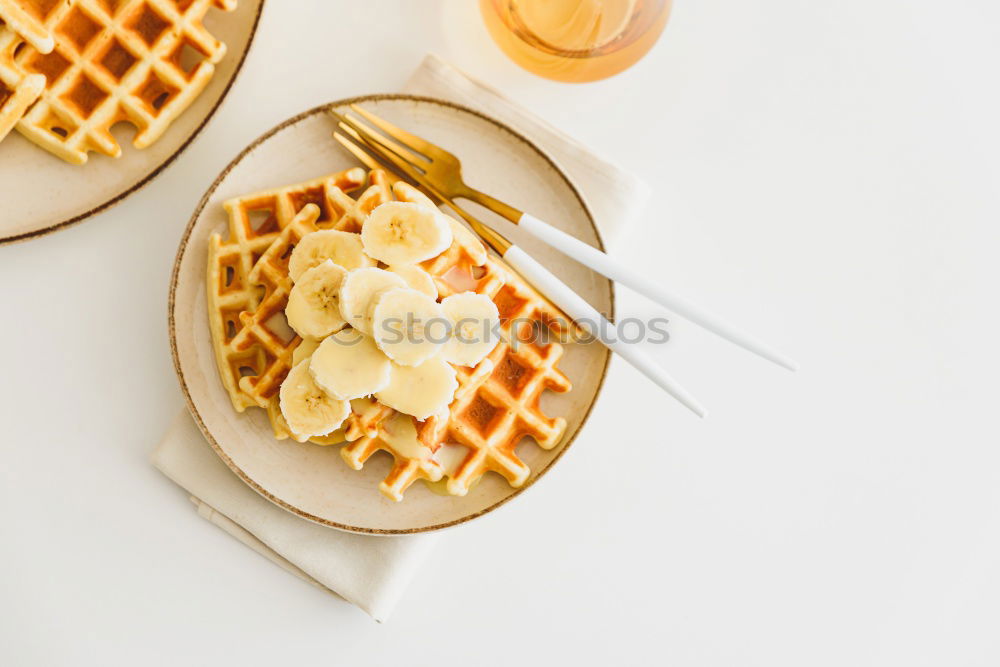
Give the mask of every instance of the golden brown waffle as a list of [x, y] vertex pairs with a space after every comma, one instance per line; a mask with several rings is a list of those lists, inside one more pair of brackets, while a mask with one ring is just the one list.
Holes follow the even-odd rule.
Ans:
[[515, 329], [524, 324], [556, 326], [565, 321], [559, 312], [521, 279], [491, 258], [486, 263], [487, 275], [504, 275], [502, 286], [498, 288], [492, 279], [479, 283], [480, 293], [490, 294], [500, 310], [503, 339], [476, 368], [456, 367], [459, 387], [446, 417], [432, 417], [422, 423], [417, 422], [417, 436], [424, 448], [420, 461], [401, 453], [382, 432], [367, 435], [345, 446], [340, 453], [357, 470], [375, 451], [384, 450], [393, 456], [395, 463], [389, 475], [379, 487], [392, 500], [401, 500], [405, 489], [418, 479], [435, 480], [428, 476], [435, 452], [445, 443], [460, 444], [469, 451], [454, 471], [449, 471], [446, 489], [451, 495], [463, 495], [488, 471], [498, 472], [514, 487], [522, 486], [531, 472], [514, 451], [524, 437], [530, 436], [544, 449], [555, 448], [565, 431], [565, 419], [545, 416], [539, 405], [543, 391], [567, 392], [571, 389], [571, 382], [556, 366], [565, 349], [557, 341], [545, 344], [519, 340]]
[[[124, 120], [137, 128], [133, 144], [142, 149], [156, 141], [207, 85], [214, 72], [214, 65], [225, 55], [225, 45], [211, 35], [201, 21], [211, 5], [230, 12], [237, 5], [235, 0], [67, 0], [47, 8], [45, 23], [55, 35], [55, 48], [46, 54], [27, 44], [20, 49], [8, 38], [0, 60], [13, 61], [22, 72], [43, 74], [47, 80], [42, 96], [17, 124], [17, 130], [30, 140], [68, 162], [82, 165], [92, 150], [117, 158], [122, 150], [111, 132], [112, 126]], [[52, 1], [36, 0], [35, 5], [52, 5]]]
[[0, 0], [0, 20], [6, 24], [40, 53], [49, 53], [53, 50], [55, 42], [54, 38], [52, 17], [57, 14], [61, 6], [68, 4], [71, 0]]
[[[434, 454], [440, 445], [428, 446], [421, 441], [421, 432], [426, 429], [431, 420], [422, 424], [411, 417], [397, 413], [375, 401], [371, 401], [373, 414], [377, 419], [372, 431], [352, 441], [341, 449], [341, 455], [351, 468], [361, 470], [365, 462], [378, 451], [385, 451], [393, 457], [393, 467], [378, 487], [382, 493], [394, 501], [401, 501], [407, 488], [420, 479], [432, 482], [440, 480], [445, 473], [444, 467], [434, 458]], [[388, 436], [393, 420], [408, 419], [412, 425], [411, 437], [404, 438]], [[476, 379], [470, 384], [480, 382], [482, 378], [489, 375], [493, 369], [492, 361], [486, 359], [474, 369], [465, 369]], [[447, 425], [450, 419], [442, 419], [434, 423]], [[456, 398], [461, 394], [463, 379], [459, 379], [460, 385]]]
[[[456, 222], [453, 225], [454, 238], [451, 246], [438, 256], [422, 263], [421, 267], [431, 275], [438, 289], [439, 297], [443, 298], [459, 292], [473, 291], [491, 296], [500, 289], [505, 279], [505, 272], [499, 269], [499, 264], [489, 262], [485, 246], [471, 231]], [[412, 186], [402, 181], [396, 181], [392, 186], [392, 195], [399, 201], [421, 204], [436, 209], [436, 205], [424, 194]]]
[[361, 470], [365, 462], [378, 451], [385, 451], [392, 455], [394, 463], [392, 469], [379, 485], [380, 492], [395, 501], [402, 501], [405, 490], [417, 480], [422, 479], [432, 482], [440, 480], [444, 474], [444, 469], [433, 457], [433, 450], [419, 443], [417, 435], [420, 424], [412, 417], [390, 410], [390, 414], [381, 420], [375, 433], [360, 438], [341, 449], [341, 454], [347, 464], [356, 470]]
[[380, 170], [373, 170], [368, 173], [368, 185], [356, 200], [344, 194], [335, 198], [331, 202], [331, 219], [335, 220], [330, 228], [345, 232], [360, 233], [362, 224], [370, 212], [383, 203], [393, 200], [389, 184], [384, 172]]
[[[431, 456], [445, 442], [461, 444], [470, 450], [446, 486], [450, 493], [463, 495], [486, 471], [496, 471], [518, 487], [530, 473], [513, 449], [527, 435], [546, 448], [556, 446], [565, 429], [565, 421], [545, 416], [538, 404], [544, 390], [568, 391], [571, 383], [555, 366], [563, 352], [559, 344], [514, 343], [519, 325], [547, 326], [558, 331], [563, 320], [558, 311], [498, 261], [488, 257], [481, 241], [462, 227], [449, 250], [422, 265], [434, 278], [442, 297], [458, 292], [473, 291], [491, 296], [498, 305], [505, 338], [476, 369], [458, 368], [459, 388], [449, 418], [416, 422], [371, 399], [352, 400], [352, 412], [339, 431], [311, 441], [322, 445], [350, 441], [340, 452], [347, 463], [357, 470], [378, 450], [392, 454], [395, 465], [379, 487], [385, 495], [397, 501], [415, 480], [437, 481], [445, 471]], [[230, 239], [225, 243], [216, 235], [210, 242], [209, 279], [209, 308], [220, 371], [237, 411], [254, 404], [266, 408], [278, 439], [289, 437], [275, 397], [300, 341], [279, 316], [286, 304], [291, 282], [287, 274], [287, 258], [296, 241], [316, 227], [358, 232], [362, 221], [374, 207], [393, 199], [433, 205], [421, 192], [374, 169], [369, 175], [369, 185], [356, 200], [346, 194], [360, 187], [364, 173], [354, 170], [314, 181], [226, 202], [230, 217]], [[393, 438], [393, 429], [402, 418], [414, 424], [413, 439]], [[311, 202], [318, 206], [294, 221], [295, 213]], [[254, 216], [261, 220], [256, 230], [252, 224]]]
[[[344, 193], [333, 190], [328, 191], [324, 197], [314, 197], [318, 201], [325, 201], [327, 207], [317, 227], [357, 233], [368, 214], [378, 206], [394, 199], [432, 204], [417, 190], [404, 184], [391, 185], [389, 176], [383, 170], [371, 170], [368, 175], [368, 185], [356, 200]], [[395, 411], [371, 399], [358, 399], [351, 402], [352, 411], [341, 428], [327, 436], [309, 439], [313, 443], [322, 445], [339, 444], [345, 440], [352, 441], [367, 436], [377, 436], [379, 424], [393, 416]], [[465, 237], [460, 238], [443, 254], [453, 259], [454, 266], [467, 266], [481, 255], [485, 260], [485, 250], [477, 239], [467, 232]], [[268, 387], [272, 394], [268, 413], [277, 439], [286, 439], [290, 432], [277, 407], [277, 402], [273, 395], [280, 387], [280, 380], [278, 385]], [[280, 254], [287, 257], [295, 243], [283, 245]], [[283, 309], [287, 302], [287, 291], [281, 300], [273, 301]], [[482, 278], [484, 285], [495, 279], [494, 274]], [[438, 263], [442, 272], [447, 272], [450, 267]], [[283, 363], [280, 368], [282, 375], [289, 370]], [[300, 340], [296, 338], [290, 349], [294, 350]], [[242, 378], [241, 384], [251, 382], [246, 378]], [[281, 244], [280, 236], [273, 244]], [[327, 224], [322, 219], [334, 221]], [[265, 363], [265, 369], [271, 366]]]
[[249, 406], [258, 405], [256, 398], [243, 392], [239, 385], [241, 378], [246, 375], [262, 376], [268, 372], [268, 358], [274, 358], [278, 354], [256, 342], [242, 349], [233, 343], [245, 324], [241, 315], [254, 313], [262, 299], [262, 289], [251, 281], [250, 275], [255, 265], [301, 210], [308, 204], [313, 203], [321, 210], [315, 225], [328, 227], [340, 218], [333, 204], [365, 184], [365, 170], [354, 168], [314, 180], [229, 200], [224, 205], [228, 213], [228, 234], [226, 239], [215, 233], [209, 241], [207, 300], [213, 343], [222, 381], [237, 411], [242, 412]]
[[[396, 417], [395, 411], [374, 401], [368, 401], [363, 413], [356, 409], [356, 402], [352, 402], [352, 414], [345, 424], [345, 438], [350, 443], [340, 450], [342, 457], [353, 469], [361, 469], [366, 461], [378, 451], [385, 451], [393, 457], [394, 466], [380, 485], [380, 490], [388, 497], [397, 501], [401, 500], [406, 489], [419, 479], [434, 481], [440, 480], [443, 469], [432, 457], [434, 451], [410, 442], [405, 448], [398, 447], [398, 439], [387, 438], [383, 425]], [[499, 290], [502, 284], [502, 275], [495, 265], [488, 264], [485, 246], [470, 232], [456, 230], [452, 245], [442, 254], [420, 265], [434, 278], [441, 297], [467, 290], [490, 294]], [[436, 208], [432, 201], [415, 188], [401, 181], [388, 185], [391, 178], [384, 172], [376, 170], [371, 173], [374, 180], [390, 199], [421, 204]]]
[[344, 435], [343, 440], [353, 441], [363, 437], [377, 435], [379, 424], [384, 420], [390, 417], [396, 412], [392, 409], [387, 407], [372, 398], [362, 398], [350, 401], [352, 412], [343, 425]]
[[[265, 406], [276, 438], [287, 439], [290, 432], [278, 408], [277, 392], [290, 367], [291, 356], [301, 340], [288, 328], [282, 315], [291, 283], [287, 273], [287, 258], [301, 236], [317, 228], [359, 232], [361, 223], [371, 210], [392, 197], [384, 172], [374, 171], [368, 176], [369, 185], [355, 200], [347, 193], [357, 191], [366, 181], [364, 169], [355, 168], [312, 181], [254, 194], [227, 201], [224, 205], [229, 214], [229, 239], [224, 243], [217, 234], [210, 240], [208, 303], [216, 358], [224, 385], [236, 409], [241, 412], [251, 405]], [[376, 403], [372, 407], [356, 400], [342, 430], [309, 441], [323, 445], [338, 444], [348, 437], [357, 438], [367, 433], [374, 433], [376, 425], [393, 411]], [[292, 226], [296, 213], [312, 203], [321, 211], [312, 228], [305, 222]]]
[[[446, 488], [452, 495], [462, 495], [490, 469], [504, 476], [513, 487], [522, 485], [530, 471], [515, 453], [516, 446], [526, 436], [531, 436], [544, 448], [552, 448], [560, 441], [566, 425], [562, 418], [549, 418], [540, 410], [539, 399], [546, 388], [562, 393], [572, 388], [569, 379], [555, 367], [564, 350], [558, 343], [541, 344], [517, 340], [525, 334], [516, 330], [526, 326], [546, 326], [561, 336], [566, 334], [566, 318], [526, 283], [497, 260], [488, 257], [480, 241], [469, 233], [458, 234], [449, 250], [421, 265], [434, 277], [442, 297], [459, 292], [472, 291], [490, 296], [498, 306], [504, 339], [475, 369], [457, 367], [459, 387], [447, 417], [433, 417], [415, 427], [424, 449], [401, 448], [383, 432], [382, 426], [395, 412], [386, 407], [378, 416], [377, 430], [353, 437], [357, 433], [347, 432], [349, 443], [340, 452], [350, 466], [358, 470], [376, 451], [385, 451], [393, 457], [394, 466], [379, 488], [390, 499], [401, 500], [406, 489], [418, 479], [435, 481], [439, 466], [432, 456], [445, 442], [464, 445], [470, 452], [450, 476]], [[394, 198], [433, 206], [432, 202], [416, 189], [401, 181], [393, 185]]]
[[563, 320], [559, 313], [516, 275], [508, 272], [504, 285], [492, 298], [500, 311], [504, 339], [476, 369], [457, 367], [459, 386], [447, 418], [431, 417], [419, 429], [419, 438], [430, 450], [437, 451], [445, 442], [463, 445], [470, 451], [454, 471], [449, 471], [448, 492], [453, 495], [465, 495], [471, 486], [488, 471], [498, 472], [514, 487], [522, 486], [530, 471], [514, 450], [524, 437], [530, 436], [544, 449], [555, 448], [565, 431], [566, 423], [562, 418], [550, 418], [541, 411], [540, 400], [544, 391], [567, 392], [572, 386], [569, 380], [556, 366], [565, 349], [557, 342], [541, 344], [533, 340], [518, 340], [516, 328], [522, 323], [550, 326]]
[[[19, 35], [8, 29], [0, 22], [0, 141], [4, 138], [41, 94], [45, 86], [45, 77], [40, 74], [26, 74], [10, 59], [4, 56], [8, 51], [12, 53], [18, 44], [23, 43]], [[2, 48], [5, 42], [14, 43], [14, 48], [9, 50]]]
[[241, 326], [230, 342], [234, 350], [256, 349], [262, 354], [263, 364], [256, 373], [241, 375], [238, 384], [241, 393], [259, 406], [265, 408], [277, 397], [281, 384], [292, 367], [292, 354], [302, 340], [288, 325], [284, 313], [293, 284], [288, 272], [288, 258], [295, 245], [307, 234], [317, 230], [316, 223], [321, 213], [319, 207], [311, 203], [305, 205], [283, 229], [276, 239], [252, 267], [248, 275], [248, 282], [260, 292], [260, 300], [252, 311], [244, 311], [239, 314]]

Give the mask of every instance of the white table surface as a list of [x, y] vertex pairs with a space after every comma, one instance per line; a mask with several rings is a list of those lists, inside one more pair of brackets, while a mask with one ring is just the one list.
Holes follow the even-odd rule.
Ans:
[[[665, 659], [670, 665], [997, 665], [1000, 580], [997, 315], [1000, 118], [996, 80], [1000, 4], [986, 0], [843, 0], [839, 2], [679, 0], [665, 37], [642, 63], [614, 79], [590, 85], [560, 85], [536, 78], [514, 67], [489, 41], [471, 2], [271, 0], [247, 65], [223, 108], [197, 142], [151, 185], [108, 212], [70, 230], [0, 250], [2, 381], [0, 385], [0, 663], [7, 665], [99, 664], [516, 664], [520, 661], [590, 664]], [[503, 510], [448, 534], [386, 625], [294, 578], [195, 515], [183, 492], [150, 466], [146, 457], [182, 403], [166, 339], [166, 291], [176, 244], [195, 204], [220, 169], [253, 138], [297, 111], [343, 96], [396, 90], [428, 49], [482, 78], [600, 151], [643, 174], [656, 193], [652, 208], [616, 252], [652, 275], [744, 324], [801, 360], [803, 371], [789, 375], [677, 321], [659, 356], [713, 411], [701, 423], [623, 364], [614, 368], [595, 413], [573, 451], [533, 490]], [[657, 310], [635, 294], [620, 293], [621, 314], [653, 315]]]

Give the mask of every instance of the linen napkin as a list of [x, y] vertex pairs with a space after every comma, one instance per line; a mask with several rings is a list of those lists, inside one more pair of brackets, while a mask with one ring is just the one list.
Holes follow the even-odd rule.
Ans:
[[[355, 604], [378, 622], [385, 621], [412, 577], [439, 538], [438, 533], [403, 536], [367, 536], [343, 532], [304, 520], [269, 502], [236, 477], [209, 446], [185, 409], [174, 421], [152, 455], [152, 463], [168, 477], [189, 492], [199, 515], [286, 570]], [[648, 197], [648, 187], [634, 176], [589, 152], [585, 147], [504, 97], [501, 93], [469, 77], [432, 54], [427, 56], [404, 87], [405, 92], [449, 100], [485, 113], [514, 128], [541, 147], [566, 171], [586, 200], [606, 241], [612, 241], [626, 223], [639, 215]]]

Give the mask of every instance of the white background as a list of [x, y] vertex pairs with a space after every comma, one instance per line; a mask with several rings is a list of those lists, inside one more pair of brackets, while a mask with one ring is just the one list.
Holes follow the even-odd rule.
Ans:
[[[612, 80], [588, 85], [553, 84], [517, 69], [490, 43], [471, 0], [403, 1], [270, 0], [253, 51], [229, 99], [196, 143], [155, 182], [114, 209], [68, 231], [0, 250], [0, 412], [0, 662], [6, 664], [472, 664], [648, 662], [657, 659], [672, 665], [996, 665], [1000, 660], [1000, 460], [998, 430], [998, 202], [1000, 5], [990, 0], [679, 1], [663, 39], [642, 63]], [[184, 493], [150, 467], [147, 456], [182, 403], [165, 338], [167, 282], [178, 239], [197, 201], [222, 167], [253, 138], [299, 110], [340, 97], [397, 90], [428, 49], [480, 77], [597, 150], [643, 175], [655, 193], [651, 208], [616, 249], [620, 257], [759, 333], [801, 360], [803, 371], [790, 375], [680, 322], [659, 357], [713, 410], [701, 423], [623, 364], [614, 367], [595, 413], [571, 453], [537, 486], [504, 510], [447, 534], [386, 625], [292, 577], [196, 516]], [[651, 304], [622, 290], [619, 314], [654, 315]]]

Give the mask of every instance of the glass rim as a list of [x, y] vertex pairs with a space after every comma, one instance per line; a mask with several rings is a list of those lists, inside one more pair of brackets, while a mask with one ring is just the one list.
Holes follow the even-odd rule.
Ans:
[[583, 59], [612, 54], [633, 44], [645, 34], [647, 29], [653, 25], [661, 12], [671, 4], [671, 0], [638, 0], [637, 9], [629, 19], [624, 29], [607, 41], [597, 46], [585, 49], [568, 49], [554, 45], [539, 37], [525, 24], [516, 9], [516, 0], [487, 0], [500, 21], [510, 30], [512, 34], [526, 44], [549, 55], [567, 58], [576, 58]]

